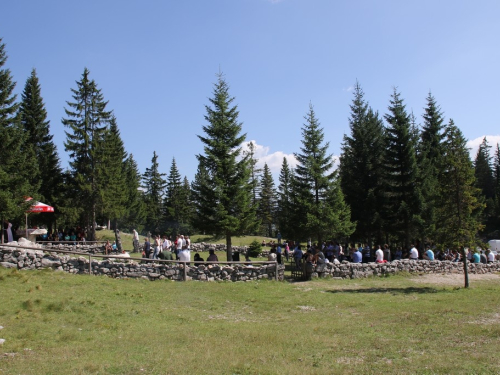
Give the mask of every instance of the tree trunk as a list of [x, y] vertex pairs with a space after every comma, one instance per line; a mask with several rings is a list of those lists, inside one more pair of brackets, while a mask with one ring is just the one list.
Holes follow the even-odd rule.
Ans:
[[226, 234], [226, 247], [227, 261], [232, 261], [232, 243], [231, 236], [230, 234]]
[[465, 283], [464, 287], [467, 288], [469, 287], [468, 268], [467, 265], [467, 256], [465, 252], [465, 249], [463, 249], [462, 252], [464, 267], [464, 283]]

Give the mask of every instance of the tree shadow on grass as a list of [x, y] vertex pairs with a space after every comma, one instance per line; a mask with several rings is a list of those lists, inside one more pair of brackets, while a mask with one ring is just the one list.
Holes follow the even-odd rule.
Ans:
[[357, 294], [373, 294], [380, 293], [397, 295], [410, 294], [425, 294], [445, 292], [450, 292], [446, 289], [438, 289], [431, 287], [407, 287], [405, 288], [368, 288], [348, 289], [344, 289], [326, 290], [325, 292], [336, 294], [346, 293]]

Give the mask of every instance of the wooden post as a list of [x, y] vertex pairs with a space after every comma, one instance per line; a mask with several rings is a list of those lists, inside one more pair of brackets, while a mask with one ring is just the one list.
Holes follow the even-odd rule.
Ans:
[[89, 253], [89, 275], [92, 275], [92, 257]]
[[278, 263], [276, 260], [275, 269], [275, 280], [278, 281]]
[[184, 266], [183, 273], [183, 280], [186, 281], [187, 279], [187, 271], [186, 266], [187, 268], [186, 262], [183, 262]]

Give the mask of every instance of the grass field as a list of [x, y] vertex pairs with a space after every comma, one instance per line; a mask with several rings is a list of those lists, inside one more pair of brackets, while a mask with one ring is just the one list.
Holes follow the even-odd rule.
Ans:
[[408, 276], [338, 281], [332, 279], [301, 283], [267, 281], [244, 283], [217, 283], [122, 280], [45, 271], [19, 271], [0, 268], [0, 337], [6, 340], [0, 348], [0, 374], [336, 374], [410, 374], [494, 374], [500, 371], [500, 277], [489, 281], [474, 281], [469, 289], [433, 284], [423, 284]]

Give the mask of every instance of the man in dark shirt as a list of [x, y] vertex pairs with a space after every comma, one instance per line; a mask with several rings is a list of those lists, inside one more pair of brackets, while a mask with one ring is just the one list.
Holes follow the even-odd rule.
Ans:
[[149, 258], [151, 249], [151, 245], [148, 238], [146, 237], [145, 239], [143, 251], [143, 257], [148, 258]]

